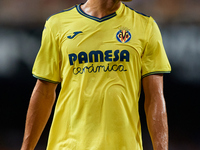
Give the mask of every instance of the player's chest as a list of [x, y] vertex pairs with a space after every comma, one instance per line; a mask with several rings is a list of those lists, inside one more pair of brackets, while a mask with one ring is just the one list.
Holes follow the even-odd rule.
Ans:
[[105, 54], [108, 50], [109, 51], [115, 52], [116, 50], [123, 51], [121, 50], [126, 50], [133, 51], [141, 55], [144, 48], [143, 37], [137, 30], [132, 27], [128, 25], [118, 24], [112, 23], [114, 24], [89, 24], [78, 22], [80, 23], [73, 24], [69, 26], [66, 26], [66, 30], [65, 27], [60, 38], [60, 47], [63, 55], [68, 55], [73, 53], [75, 54], [79, 54], [80, 52], [84, 52], [88, 53], [92, 51], [101, 51]]

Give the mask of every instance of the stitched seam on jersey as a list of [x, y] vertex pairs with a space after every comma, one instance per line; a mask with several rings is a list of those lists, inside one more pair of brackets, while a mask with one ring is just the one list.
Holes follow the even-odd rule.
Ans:
[[78, 5], [76, 5], [76, 7], [78, 12], [82, 15], [90, 19], [94, 20], [98, 22], [102, 22], [112, 18], [116, 16], [117, 15], [115, 11], [114, 13], [101, 18], [96, 18], [98, 17], [91, 16], [83, 12], [80, 8], [80, 6], [82, 3]]
[[[49, 27], [50, 33], [52, 36], [54, 40], [55, 42], [56, 40], [56, 39], [53, 34], [52, 31], [51, 27], [48, 25]], [[60, 52], [60, 45], [59, 44], [55, 44], [57, 45], [59, 49], [59, 54]], [[47, 24], [46, 25], [47, 27]], [[56, 43], [57, 43], [57, 42], [56, 41]]]
[[37, 76], [33, 74], [33, 78], [34, 77], [41, 80], [53, 83], [57, 84], [61, 82], [54, 81], [44, 78]]
[[[60, 44], [59, 45], [56, 41], [56, 39], [53, 34], [52, 31], [51, 27], [47, 24], [45, 25], [48, 26], [50, 31], [49, 32], [54, 40], [56, 44], [56, 45], [58, 48], [59, 57], [58, 55], [59, 59], [60, 60], [62, 60], [60, 59], [61, 55], [61, 51]], [[60, 72], [59, 75], [60, 80], [62, 78]], [[60, 62], [62, 61], [60, 61], [59, 62], [59, 68], [61, 68]], [[60, 43], [60, 38], [59, 41]], [[58, 81], [58, 83], [59, 83], [59, 82]]]
[[151, 26], [150, 22], [151, 24], [151, 17], [149, 17], [148, 22], [146, 26], [145, 33], [145, 41], [146, 41], [143, 52], [142, 53], [142, 57], [146, 49], [150, 39], [150, 34], [151, 36], [152, 28], [150, 32], [148, 32], [150, 27], [151, 27], [150, 24]]
[[[52, 31], [51, 27], [49, 26], [50, 33], [55, 41], [56, 41], [56, 39], [53, 34]], [[59, 57], [61, 52], [60, 44], [57, 44], [57, 42], [55, 42], [58, 47]], [[59, 41], [60, 43], [60, 38]], [[46, 23], [46, 25], [47, 25], [47, 24]]]
[[142, 78], [146, 77], [150, 75], [159, 74], [166, 73], [170, 73], [172, 71], [154, 71], [156, 72], [151, 72], [146, 74], [142, 76]]

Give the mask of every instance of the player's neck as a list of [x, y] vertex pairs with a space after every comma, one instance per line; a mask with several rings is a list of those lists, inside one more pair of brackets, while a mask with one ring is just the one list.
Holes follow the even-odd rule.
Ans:
[[113, 13], [120, 7], [121, 1], [119, 0], [87, 0], [87, 2], [81, 6], [81, 8], [86, 14], [96, 17], [101, 18], [108, 15]]

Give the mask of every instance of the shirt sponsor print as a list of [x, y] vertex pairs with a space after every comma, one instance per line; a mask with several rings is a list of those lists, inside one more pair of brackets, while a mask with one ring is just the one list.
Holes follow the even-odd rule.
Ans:
[[91, 73], [95, 73], [103, 71], [103, 72], [118, 71], [122, 72], [123, 71], [127, 71], [127, 70], [123, 65], [113, 64], [114, 65], [107, 64], [106, 66], [104, 65], [100, 65], [96, 66], [95, 67], [93, 63], [98, 62], [118, 62], [116, 61], [125, 62], [129, 62], [130, 55], [128, 51], [126, 50], [121, 50], [123, 51], [118, 50], [112, 51], [114, 50], [107, 50], [104, 52], [100, 50], [96, 50], [95, 52], [94, 50], [87, 53], [83, 51], [77, 54], [73, 53], [72, 53], [68, 55], [69, 59], [70, 66], [72, 66], [76, 63], [80, 64], [91, 63], [91, 65], [87, 64], [89, 65], [82, 67], [74, 67], [73, 72], [75, 75], [80, 74], [82, 74], [86, 72]]

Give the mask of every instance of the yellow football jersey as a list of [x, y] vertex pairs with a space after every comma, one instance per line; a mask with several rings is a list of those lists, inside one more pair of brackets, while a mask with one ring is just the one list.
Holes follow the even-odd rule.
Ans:
[[93, 17], [83, 12], [80, 8], [80, 4], [52, 16], [46, 21], [45, 27], [43, 32], [41, 48], [36, 58], [33, 69], [33, 75], [37, 78], [55, 83], [61, 83], [61, 90], [57, 101], [47, 147], [48, 150], [142, 150], [141, 128], [138, 108], [138, 104], [141, 88], [141, 79], [146, 76], [159, 73], [168, 73], [171, 69], [164, 49], [160, 32], [153, 18], [137, 12], [133, 10], [121, 3], [120, 8], [114, 13], [102, 18]]

